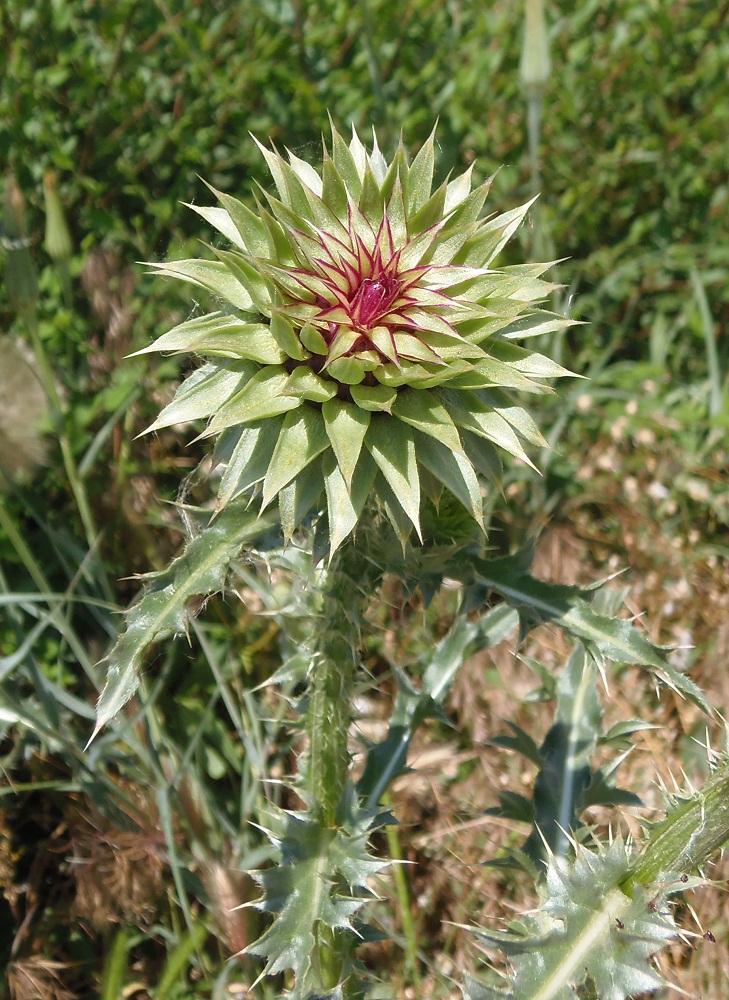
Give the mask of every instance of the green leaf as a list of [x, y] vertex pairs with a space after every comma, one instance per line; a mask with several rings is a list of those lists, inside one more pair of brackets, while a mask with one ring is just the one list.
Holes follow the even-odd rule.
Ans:
[[485, 531], [483, 520], [483, 504], [479, 482], [471, 462], [461, 450], [455, 451], [450, 447], [416, 431], [415, 438], [418, 460], [426, 468], [454, 495], [471, 515], [482, 530]]
[[325, 150], [322, 166], [322, 200], [338, 218], [346, 218], [347, 214], [348, 200], [347, 191], [343, 178], [329, 154]]
[[712, 715], [712, 710], [704, 694], [697, 685], [668, 662], [662, 649], [656, 646], [628, 621], [599, 615], [585, 602], [579, 601], [561, 618], [561, 623], [574, 635], [582, 639], [594, 656], [606, 658], [618, 663], [635, 663], [651, 670], [673, 690], [689, 699], [706, 713]]
[[209, 417], [218, 411], [243, 387], [249, 383], [256, 370], [256, 365], [248, 362], [228, 362], [230, 363], [208, 364], [201, 367], [182, 383], [171, 402], [163, 409], [155, 421], [146, 429], [145, 433], [176, 424]]
[[[387, 865], [367, 853], [372, 820], [333, 828], [323, 828], [313, 821], [294, 813], [274, 815], [275, 828], [269, 836], [281, 849], [281, 865], [252, 874], [264, 893], [255, 905], [258, 909], [274, 916], [274, 922], [259, 939], [246, 949], [246, 953], [261, 956], [266, 960], [266, 974], [270, 976], [289, 969], [295, 972], [297, 996], [305, 997], [318, 978], [321, 952], [327, 945], [320, 937], [320, 928], [333, 932], [354, 933], [352, 921], [365, 902], [373, 897], [367, 882]], [[347, 969], [341, 974], [344, 978], [351, 970]]]
[[304, 519], [312, 510], [320, 499], [323, 492], [324, 483], [320, 459], [315, 459], [292, 481], [286, 486], [281, 489], [278, 495], [278, 506], [284, 538], [288, 542]]
[[[351, 152], [341, 136], [333, 128], [332, 133], [332, 157], [331, 161], [339, 178], [345, 187], [348, 195], [355, 204], [358, 200], [361, 192], [361, 178]], [[323, 172], [323, 180], [324, 184], [323, 193], [324, 200], [329, 201], [327, 195], [332, 188], [338, 194], [338, 186], [331, 177], [331, 169], [328, 177]], [[344, 210], [337, 213], [342, 217], [346, 217], [347, 205], [345, 200]], [[324, 161], [324, 171], [327, 167], [327, 157]]]
[[492, 356], [517, 371], [532, 378], [549, 379], [569, 376], [578, 377], [550, 358], [508, 342], [497, 342], [490, 345], [489, 350]]
[[256, 310], [265, 315], [270, 315], [272, 300], [271, 291], [260, 269], [256, 267], [237, 251], [229, 251], [212, 248], [217, 255], [240, 284], [249, 293]]
[[239, 248], [243, 250], [248, 249], [238, 229], [225, 208], [200, 206], [188, 203], [183, 203], [188, 208], [194, 211]]
[[417, 211], [410, 215], [408, 222], [409, 231], [411, 235], [429, 231], [442, 222], [447, 188], [443, 183]]
[[311, 190], [316, 196], [321, 197], [322, 193], [322, 179], [314, 168], [287, 149], [286, 152], [289, 158], [289, 162], [292, 170], [298, 178], [300, 182]]
[[371, 419], [370, 413], [352, 404], [334, 397], [322, 406], [322, 412], [328, 437], [345, 481], [350, 484], [359, 459], [361, 450]]
[[521, 754], [537, 766], [541, 767], [542, 761], [538, 746], [531, 736], [513, 722], [506, 720], [506, 725], [512, 730], [512, 735], [504, 735], [493, 738], [488, 741], [489, 745], [511, 750]]
[[332, 378], [347, 385], [354, 386], [362, 382], [366, 374], [366, 370], [361, 360], [350, 357], [340, 357], [331, 362], [327, 367], [328, 372]]
[[211, 189], [223, 206], [237, 230], [246, 250], [254, 256], [263, 257], [268, 256], [269, 244], [266, 228], [259, 217], [240, 201], [229, 195], [211, 187]]
[[278, 153], [274, 150], [272, 151], [266, 148], [255, 136], [251, 135], [251, 137], [266, 161], [269, 170], [273, 179], [280, 198], [287, 206], [287, 189], [282, 168], [284, 162]]
[[563, 330], [574, 325], [579, 325], [579, 321], [567, 319], [561, 316], [540, 310], [539, 312], [529, 314], [514, 321], [500, 331], [500, 335], [504, 340], [522, 339]]
[[280, 347], [288, 357], [298, 361], [304, 361], [308, 356], [307, 352], [302, 345], [290, 321], [278, 310], [274, 310], [271, 315], [271, 334]]
[[506, 990], [492, 990], [487, 984], [471, 983], [465, 993], [467, 1000], [575, 1000], [575, 996], [599, 997], [603, 1000], [624, 1000], [647, 991], [651, 993], [665, 985], [664, 977], [651, 965], [651, 956], [677, 938], [677, 928], [665, 900], [683, 884], [670, 879], [654, 882], [650, 887], [638, 886], [632, 898], [617, 888], [632, 864], [624, 843], [618, 837], [607, 850], [594, 853], [579, 847], [574, 862], [549, 857], [541, 908], [512, 923], [506, 932], [472, 929], [484, 946], [504, 950], [513, 972]]
[[385, 741], [368, 749], [365, 767], [356, 789], [369, 809], [375, 808], [395, 778], [404, 771], [411, 741], [420, 724], [426, 719], [440, 717], [440, 707], [444, 704], [459, 671], [468, 658], [478, 651], [493, 647], [512, 631], [516, 623], [515, 615], [502, 605], [487, 612], [474, 622], [460, 617], [444, 638], [438, 642], [433, 653], [421, 658], [425, 666], [421, 691], [417, 690], [402, 671], [392, 668], [398, 687]]
[[499, 453], [495, 447], [486, 439], [466, 431], [462, 430], [461, 437], [466, 454], [479, 474], [491, 483], [500, 484], [502, 479], [503, 468]]
[[407, 193], [408, 201], [408, 214], [413, 215], [424, 206], [429, 199], [433, 181], [435, 128], [423, 144], [408, 171]]
[[270, 463], [283, 421], [284, 416], [280, 415], [243, 428], [223, 474], [218, 492], [218, 496], [221, 507], [263, 480]]
[[626, 805], [640, 808], [645, 805], [639, 796], [625, 789], [616, 787], [614, 780], [614, 773], [630, 753], [627, 751], [619, 757], [596, 769], [592, 775], [589, 785], [583, 791], [581, 804], [584, 809], [594, 806], [604, 806], [615, 807], [621, 805]]
[[565, 628], [568, 633], [581, 640], [599, 665], [605, 659], [620, 663], [632, 663], [645, 667], [653, 672], [678, 693], [684, 695], [705, 712], [711, 714], [710, 706], [700, 689], [688, 678], [676, 670], [666, 659], [663, 650], [652, 643], [628, 621], [600, 614], [593, 610], [583, 595], [590, 593], [579, 588], [539, 581], [520, 570], [519, 561], [511, 557], [498, 560], [476, 560], [475, 565], [481, 583], [496, 590], [513, 607], [519, 611], [523, 626], [528, 629], [542, 622], [551, 621]]
[[381, 192], [369, 163], [364, 174], [361, 192], [358, 201], [358, 206], [363, 215], [371, 222], [379, 226], [383, 216], [384, 206]]
[[285, 394], [290, 394], [302, 399], [317, 403], [324, 403], [336, 396], [337, 388], [336, 383], [323, 378], [316, 373], [307, 365], [298, 365], [292, 372], [286, 385]]
[[467, 241], [462, 249], [454, 259], [454, 263], [485, 267], [490, 265], [498, 254], [521, 224], [527, 212], [535, 198], [523, 205], [496, 217], [479, 228], [476, 235]]
[[129, 964], [129, 954], [131, 949], [130, 932], [126, 927], [122, 927], [115, 933], [113, 941], [105, 957], [100, 995], [99, 1000], [117, 1000], [122, 995]]
[[154, 576], [142, 597], [127, 613], [125, 630], [107, 657], [107, 679], [97, 705], [97, 721], [91, 740], [108, 721], [116, 715], [133, 695], [138, 687], [138, 671], [148, 648], [166, 633], [178, 634], [186, 631], [189, 602], [194, 596], [211, 594], [223, 586], [228, 565], [244, 545], [263, 533], [277, 521], [274, 513], [263, 516], [245, 509], [245, 505], [229, 504], [224, 511], [188, 544], [183, 554], [172, 562], [168, 569]]
[[415, 390], [403, 390], [398, 395], [392, 411], [394, 415], [425, 434], [434, 438], [452, 451], [463, 452], [463, 448], [458, 431], [447, 409], [434, 393]]
[[200, 951], [208, 934], [208, 930], [199, 918], [197, 923], [181, 937], [180, 941], [168, 956], [153, 994], [154, 1000], [170, 1000], [178, 995], [181, 981], [187, 979], [186, 973], [192, 963], [193, 955]]
[[[509, 422], [497, 412], [485, 408], [474, 394], [457, 394], [448, 390], [446, 397], [446, 405], [455, 423], [459, 426], [494, 443], [508, 453], [518, 458], [530, 467], [535, 468], [522, 446], [520, 441]], [[458, 395], [466, 396], [462, 402]]]
[[471, 365], [468, 373], [460, 376], [454, 381], [454, 385], [461, 389], [486, 389], [499, 387], [543, 394], [551, 390], [530, 378], [515, 366], [497, 359], [493, 355], [485, 358], [475, 360]]
[[204, 355], [224, 356], [251, 360], [263, 364], [282, 364], [287, 358], [272, 336], [269, 325], [247, 322], [225, 313], [214, 313], [187, 321], [175, 327], [160, 337], [151, 345], [129, 356], [135, 356], [156, 351], [189, 351]]
[[377, 473], [377, 467], [368, 454], [362, 455], [350, 484], [346, 482], [333, 452], [328, 452], [323, 462], [324, 479], [327, 499], [330, 543], [330, 558], [353, 530], [371, 493], [373, 484]]
[[404, 553], [405, 553], [413, 530], [412, 523], [384, 476], [378, 471], [373, 490], [373, 494], [377, 499], [393, 529]]
[[149, 264], [159, 273], [172, 276], [199, 286], [220, 297], [242, 311], [249, 312], [254, 310], [254, 302], [247, 289], [242, 286], [223, 262], [194, 259], [161, 263], [153, 263]]
[[501, 416], [528, 442], [538, 447], [548, 447], [548, 443], [543, 436], [537, 425], [530, 415], [521, 407], [514, 404], [505, 393], [494, 390], [480, 390], [479, 396], [485, 404], [489, 406]]
[[302, 405], [296, 397], [284, 395], [289, 376], [284, 366], [270, 366], [260, 370], [248, 380], [244, 388], [231, 397], [228, 401], [218, 408], [210, 422], [204, 436], [212, 436], [227, 428], [268, 418], [297, 408]]
[[600, 731], [602, 715], [597, 689], [597, 671], [593, 662], [588, 660], [582, 647], [577, 644], [560, 676], [557, 687], [557, 708], [554, 721], [539, 751], [540, 769], [534, 788], [535, 826], [522, 849], [533, 859], [545, 859], [547, 851], [558, 857], [566, 856], [570, 849], [569, 834], [578, 827], [583, 795], [592, 778], [591, 763]]
[[327, 343], [320, 331], [311, 324], [304, 324], [299, 333], [299, 339], [305, 348], [315, 354], [322, 356], [327, 356], [329, 349]]
[[420, 487], [413, 434], [402, 422], [386, 416], [382, 416], [372, 421], [365, 440], [366, 445], [391, 488], [396, 499], [411, 521], [420, 537], [419, 511], [420, 501]]
[[399, 178], [397, 178], [387, 204], [387, 216], [395, 249], [403, 248], [407, 244], [409, 236], [407, 226], [407, 215], [403, 189]]
[[508, 790], [498, 791], [499, 805], [485, 810], [485, 814], [531, 825], [535, 822], [535, 808], [531, 800], [520, 794]]
[[361, 409], [365, 411], [390, 413], [394, 402], [397, 397], [397, 390], [383, 385], [352, 385], [350, 391], [353, 402]]
[[263, 494], [262, 507], [266, 507], [282, 488], [295, 479], [304, 468], [328, 447], [329, 441], [321, 412], [308, 404], [303, 404], [295, 411], [286, 415], [279, 436], [263, 485]]

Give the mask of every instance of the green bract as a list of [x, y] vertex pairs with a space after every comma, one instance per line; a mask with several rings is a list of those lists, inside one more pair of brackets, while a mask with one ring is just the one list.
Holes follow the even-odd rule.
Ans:
[[262, 509], [277, 499], [284, 532], [288, 538], [307, 514], [326, 505], [332, 552], [352, 532], [368, 497], [376, 495], [402, 541], [419, 526], [422, 494], [436, 502], [446, 487], [483, 528], [479, 475], [498, 482], [500, 468], [497, 447], [528, 462], [522, 443], [545, 444], [532, 419], [509, 397], [509, 390], [548, 391], [542, 380], [568, 373], [550, 359], [517, 345], [516, 341], [568, 325], [566, 320], [534, 309], [553, 287], [540, 279], [546, 263], [493, 268], [491, 264], [523, 219], [529, 204], [490, 219], [480, 218], [490, 181], [472, 191], [471, 170], [433, 190], [434, 138], [432, 134], [410, 165], [402, 144], [389, 164], [376, 144], [369, 153], [354, 133], [349, 146], [333, 128], [331, 152], [324, 150], [321, 174], [290, 152], [287, 159], [261, 146], [279, 196], [266, 194], [254, 211], [230, 196], [216, 191], [220, 207], [194, 209], [230, 241], [233, 250], [216, 250], [217, 260], [186, 260], [154, 265], [158, 271], [206, 288], [220, 300], [220, 311], [186, 321], [158, 339], [147, 351], [194, 351], [208, 361], [184, 382], [149, 430], [203, 417], [209, 421], [203, 436], [219, 436], [215, 457], [225, 466], [218, 495], [221, 506], [244, 494], [260, 497]]

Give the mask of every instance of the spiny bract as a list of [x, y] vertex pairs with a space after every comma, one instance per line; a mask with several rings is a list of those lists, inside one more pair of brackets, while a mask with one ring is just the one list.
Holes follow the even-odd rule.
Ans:
[[437, 503], [445, 486], [483, 529], [480, 475], [498, 483], [501, 467], [495, 446], [529, 462], [521, 443], [546, 444], [532, 418], [508, 396], [508, 390], [548, 391], [540, 380], [568, 373], [548, 358], [517, 346], [514, 341], [567, 326], [565, 319], [534, 309], [553, 286], [539, 279], [547, 264], [490, 267], [523, 218], [529, 204], [490, 219], [480, 218], [490, 181], [471, 191], [471, 170], [433, 190], [434, 134], [410, 164], [402, 144], [388, 164], [375, 140], [369, 153], [354, 132], [349, 146], [333, 127], [330, 153], [325, 147], [321, 174], [289, 151], [288, 160], [260, 145], [279, 195], [266, 194], [254, 211], [225, 193], [215, 192], [221, 207], [193, 208], [233, 244], [234, 250], [215, 250], [218, 260], [184, 260], [154, 265], [158, 271], [203, 287], [218, 297], [220, 311], [186, 321], [159, 338], [147, 351], [193, 351], [209, 360], [186, 380], [149, 430], [207, 417], [205, 436], [220, 435], [215, 456], [225, 467], [219, 490], [220, 507], [242, 494], [260, 495], [262, 509], [277, 498], [285, 536], [289, 537], [309, 512], [327, 507], [332, 553], [353, 530], [368, 498], [376, 495], [403, 544], [414, 527], [420, 536], [421, 491]]

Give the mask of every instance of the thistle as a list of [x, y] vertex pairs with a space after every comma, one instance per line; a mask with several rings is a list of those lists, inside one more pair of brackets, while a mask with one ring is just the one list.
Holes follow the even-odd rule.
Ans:
[[351, 534], [369, 497], [376, 495], [403, 545], [414, 528], [420, 537], [421, 500], [425, 495], [437, 504], [444, 489], [454, 495], [483, 530], [483, 508], [479, 475], [498, 484], [501, 469], [498, 448], [529, 463], [523, 443], [546, 444], [531, 417], [509, 396], [510, 391], [547, 392], [542, 380], [568, 373], [549, 359], [515, 344], [516, 340], [567, 325], [567, 321], [534, 309], [553, 287], [541, 279], [546, 263], [492, 268], [493, 261], [524, 218], [528, 205], [487, 220], [480, 217], [491, 181], [472, 189], [471, 170], [433, 190], [434, 138], [432, 134], [410, 164], [402, 144], [389, 164], [375, 142], [369, 153], [354, 132], [349, 146], [333, 127], [331, 150], [324, 149], [321, 174], [289, 151], [288, 159], [260, 145], [279, 196], [264, 192], [254, 211], [229, 195], [215, 191], [220, 207], [192, 208], [228, 239], [235, 249], [214, 249], [217, 260], [185, 260], [153, 265], [158, 271], [199, 285], [218, 297], [220, 310], [181, 323], [143, 351], [192, 351], [206, 358], [148, 430], [204, 417], [208, 422], [202, 437], [219, 436], [215, 455], [225, 467], [217, 497], [220, 508], [241, 495], [259, 496], [262, 511], [276, 500], [287, 539], [310, 512], [327, 509], [331, 553]]

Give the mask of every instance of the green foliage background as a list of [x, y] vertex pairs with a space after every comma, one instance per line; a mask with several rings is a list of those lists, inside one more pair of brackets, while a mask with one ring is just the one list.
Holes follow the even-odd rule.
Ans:
[[[62, 172], [66, 200], [78, 240], [112, 239], [145, 258], [164, 255], [175, 242], [199, 234], [198, 223], [178, 202], [201, 196], [198, 174], [220, 189], [244, 194], [263, 170], [247, 136], [249, 131], [303, 152], [327, 130], [327, 111], [342, 128], [350, 121], [364, 133], [374, 123], [384, 143], [394, 143], [401, 128], [408, 146], [418, 147], [438, 117], [442, 169], [477, 157], [482, 174], [506, 167], [497, 188], [508, 203], [526, 186], [524, 116], [517, 74], [523, 16], [519, 4], [365, 0], [361, 2], [269, 0], [232, 5], [220, 3], [59, 2], [27, 5], [8, 0], [1, 14], [6, 63], [0, 108], [0, 157], [16, 170], [21, 185], [37, 203], [42, 168], [52, 164]], [[729, 128], [726, 71], [726, 12], [720, 4], [589, 0], [581, 5], [551, 4], [549, 10], [553, 71], [546, 97], [543, 157], [544, 193], [560, 255], [581, 262], [603, 247], [614, 266], [629, 254], [689, 242], [699, 254], [718, 242], [727, 196], [724, 139]], [[593, 281], [605, 277], [597, 259], [584, 275]]]

